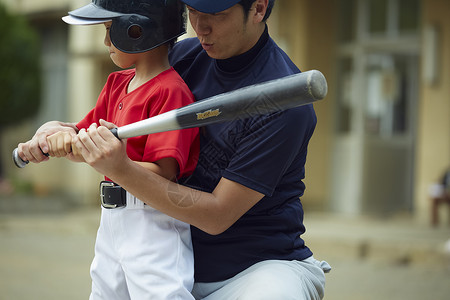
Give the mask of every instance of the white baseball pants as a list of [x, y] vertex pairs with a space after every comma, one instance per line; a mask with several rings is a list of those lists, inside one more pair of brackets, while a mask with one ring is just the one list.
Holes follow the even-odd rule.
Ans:
[[324, 261], [319, 261], [311, 257], [301, 261], [268, 260], [257, 263], [233, 277], [227, 280], [219, 282], [203, 283], [195, 283], [193, 293], [196, 299], [211, 300], [271, 300], [275, 299], [292, 300], [319, 300], [324, 297], [325, 279], [324, 273], [331, 270], [330, 265]]
[[193, 286], [193, 260], [192, 245], [189, 225], [168, 216], [148, 206], [144, 207], [142, 202], [138, 201], [142, 204], [135, 207], [129, 204], [124, 208], [108, 209], [102, 208], [102, 214], [95, 247], [95, 256], [91, 265], [92, 291], [89, 300], [126, 300], [159, 299], [163, 300], [172, 299], [194, 299], [190, 292]]

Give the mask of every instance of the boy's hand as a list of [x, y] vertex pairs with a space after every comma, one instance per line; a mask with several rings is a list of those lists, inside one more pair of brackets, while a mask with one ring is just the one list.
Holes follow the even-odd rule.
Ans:
[[76, 135], [68, 132], [61, 131], [47, 137], [47, 143], [49, 147], [49, 155], [53, 157], [64, 157], [68, 159], [73, 162], [84, 162], [84, 158], [83, 158], [79, 149], [75, 146], [74, 142], [76, 142]]
[[122, 174], [126, 164], [134, 164], [127, 155], [126, 150], [126, 140], [119, 140], [108, 129], [118, 127], [112, 123], [100, 120], [100, 126], [94, 123], [87, 130], [83, 129], [79, 131], [75, 145], [79, 148], [86, 162], [100, 173], [110, 178], [112, 178], [117, 173]]
[[71, 147], [73, 136], [74, 135], [70, 133], [65, 131], [61, 131], [47, 137], [47, 143], [49, 147], [48, 152], [48, 154], [52, 157], [65, 157], [70, 153], [72, 152], [72, 147]]
[[109, 129], [117, 128], [117, 126], [113, 123], [106, 121], [102, 119], [99, 120], [100, 126], [104, 126], [108, 128]]
[[85, 161], [81, 153], [81, 149], [75, 145], [78, 139], [78, 136], [76, 136], [72, 139], [71, 144], [72, 152], [67, 155], [66, 158], [73, 162], [85, 162]]

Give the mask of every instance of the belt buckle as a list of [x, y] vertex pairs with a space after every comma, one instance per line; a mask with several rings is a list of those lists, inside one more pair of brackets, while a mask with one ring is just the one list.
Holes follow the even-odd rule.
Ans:
[[104, 208], [111, 209], [115, 208], [119, 205], [115, 204], [108, 204], [104, 202], [104, 196], [105, 196], [103, 192], [103, 188], [106, 187], [112, 187], [116, 185], [112, 182], [102, 181], [100, 184], [100, 194], [101, 204]]

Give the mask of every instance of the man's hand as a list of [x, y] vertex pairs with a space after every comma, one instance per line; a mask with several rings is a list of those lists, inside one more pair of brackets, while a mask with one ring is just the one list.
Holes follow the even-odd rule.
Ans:
[[58, 132], [66, 132], [74, 136], [78, 133], [78, 129], [74, 123], [65, 123], [57, 121], [51, 121], [42, 125], [36, 132], [32, 139], [24, 143], [20, 143], [18, 146], [18, 154], [22, 160], [37, 163], [45, 161], [49, 159], [45, 154], [49, 153], [49, 146], [46, 138]]

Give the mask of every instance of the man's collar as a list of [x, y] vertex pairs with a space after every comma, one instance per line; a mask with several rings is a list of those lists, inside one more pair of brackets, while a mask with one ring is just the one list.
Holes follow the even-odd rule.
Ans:
[[242, 69], [248, 65], [253, 61], [253, 58], [257, 56], [262, 49], [266, 44], [269, 38], [268, 29], [267, 24], [263, 33], [256, 44], [252, 48], [246, 52], [237, 56], [232, 57], [227, 59], [220, 60], [216, 60], [219, 68], [223, 71], [230, 73], [238, 71]]

